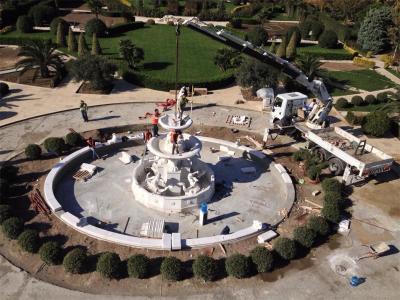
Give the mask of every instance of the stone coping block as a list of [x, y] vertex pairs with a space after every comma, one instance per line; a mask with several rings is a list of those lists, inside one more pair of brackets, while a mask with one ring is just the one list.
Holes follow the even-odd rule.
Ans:
[[179, 233], [172, 233], [172, 250], [181, 250], [182, 248], [181, 233], [177, 232]]

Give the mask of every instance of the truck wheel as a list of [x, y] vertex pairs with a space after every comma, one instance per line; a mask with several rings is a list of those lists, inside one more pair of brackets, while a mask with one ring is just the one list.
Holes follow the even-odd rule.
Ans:
[[333, 174], [336, 176], [340, 175], [344, 172], [345, 166], [343, 162], [339, 159], [335, 157], [331, 158], [330, 158], [328, 162], [329, 162], [329, 168], [332, 174]]
[[319, 147], [315, 147], [312, 149], [312, 153], [315, 155], [323, 162], [326, 160], [326, 154], [325, 150]]

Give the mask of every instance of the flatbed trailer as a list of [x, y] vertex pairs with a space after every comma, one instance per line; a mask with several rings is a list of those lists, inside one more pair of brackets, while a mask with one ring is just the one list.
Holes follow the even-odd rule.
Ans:
[[329, 163], [329, 168], [334, 175], [343, 175], [342, 179], [345, 184], [349, 185], [363, 180], [370, 176], [389, 171], [394, 161], [392, 157], [371, 145], [367, 144], [365, 139], [361, 139], [340, 127], [332, 127], [320, 129], [309, 129], [304, 122], [298, 122], [293, 125], [271, 129], [267, 129], [263, 139], [266, 141], [266, 135], [281, 134], [293, 134], [294, 132], [301, 133], [307, 142], [306, 148], [323, 160]]

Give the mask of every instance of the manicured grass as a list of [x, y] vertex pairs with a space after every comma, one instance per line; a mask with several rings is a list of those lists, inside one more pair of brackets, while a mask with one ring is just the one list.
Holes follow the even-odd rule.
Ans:
[[385, 69], [397, 77], [400, 78], [400, 72], [398, 72], [392, 69], [388, 68], [389, 69]]
[[[147, 25], [143, 28], [127, 32], [117, 37], [103, 38], [100, 39], [100, 44], [103, 50], [103, 55], [110, 57], [117, 62], [124, 63], [119, 57], [119, 41], [122, 39], [129, 39], [137, 46], [143, 48], [145, 58], [139, 71], [156, 78], [167, 80], [175, 79], [175, 55], [176, 51], [175, 30], [174, 26], [162, 25], [155, 25], [149, 26]], [[222, 73], [214, 63], [214, 57], [218, 49], [223, 48], [222, 44], [188, 28], [181, 28], [180, 45], [179, 72], [180, 79], [190, 82], [209, 80], [214, 78], [229, 77], [231, 73]]]
[[[338, 59], [352, 59], [352, 57], [347, 51], [342, 48], [332, 49], [323, 48], [318, 45], [303, 45], [297, 48], [297, 53], [301, 55], [302, 54], [312, 54], [316, 56], [318, 56], [324, 59], [335, 59], [335, 57], [338, 57]], [[344, 56], [342, 57], [339, 56]]]
[[323, 71], [330, 79], [338, 82], [342, 84], [351, 86], [360, 89], [368, 91], [372, 91], [395, 87], [397, 85], [387, 78], [373, 70], [365, 69], [366, 70], [344, 71]]
[[51, 39], [55, 40], [55, 36], [53, 36], [50, 32], [46, 31], [39, 31], [31, 33], [22, 33], [15, 30], [15, 31], [10, 32], [5, 34], [0, 35], [0, 39], [1, 37], [8, 38], [18, 38], [22, 39], [27, 38], [27, 39], [31, 38], [44, 39]]
[[387, 103], [379, 103], [377, 104], [372, 104], [360, 106], [355, 106], [346, 108], [342, 108], [338, 109], [338, 108], [336, 109], [343, 111], [349, 111], [366, 112], [371, 112], [376, 110], [380, 108], [386, 104]]
[[284, 21], [296, 21], [299, 20], [294, 17], [290, 17], [285, 13], [276, 13], [271, 19], [271, 20]]

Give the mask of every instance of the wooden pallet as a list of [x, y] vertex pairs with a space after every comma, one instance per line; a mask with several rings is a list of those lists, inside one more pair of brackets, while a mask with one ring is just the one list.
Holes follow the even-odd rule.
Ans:
[[90, 178], [92, 176], [88, 171], [84, 170], [79, 170], [72, 176], [75, 180], [79, 181], [83, 181], [84, 182]]
[[247, 117], [247, 119], [244, 123], [240, 124], [234, 123], [233, 119], [236, 117], [241, 117], [238, 115], [228, 115], [226, 121], [227, 124], [234, 126], [250, 127], [252, 119], [251, 117]]
[[40, 191], [36, 188], [35, 188], [29, 193], [28, 197], [33, 207], [37, 213], [42, 213], [45, 215], [49, 217], [49, 216], [51, 213], [51, 211], [47, 205], [45, 201], [41, 195]]

